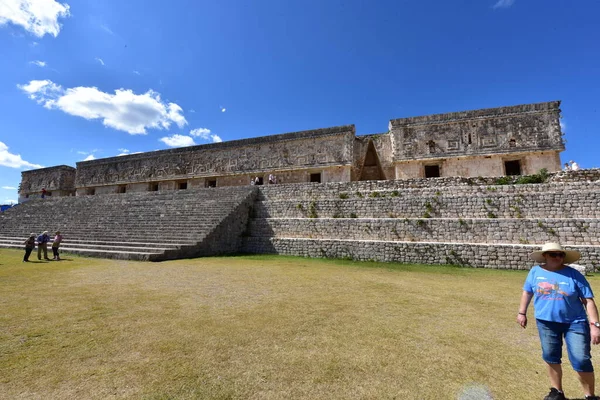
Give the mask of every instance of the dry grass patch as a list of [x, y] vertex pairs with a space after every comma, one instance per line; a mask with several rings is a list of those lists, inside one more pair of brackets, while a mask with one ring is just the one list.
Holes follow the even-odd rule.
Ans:
[[[525, 272], [477, 270], [446, 267], [414, 266], [263, 256], [212, 258], [155, 263], [147, 263], [68, 257], [68, 261], [24, 264], [21, 252], [0, 249], [0, 398], [89, 399], [287, 399], [292, 398], [437, 399], [443, 393], [446, 398], [458, 398], [468, 386], [485, 385], [497, 399], [528, 399], [541, 397], [548, 385], [540, 355], [536, 329], [521, 330], [514, 321]], [[565, 369], [565, 389], [573, 395], [580, 393], [575, 374]], [[599, 287], [596, 278], [590, 278], [593, 288]]]

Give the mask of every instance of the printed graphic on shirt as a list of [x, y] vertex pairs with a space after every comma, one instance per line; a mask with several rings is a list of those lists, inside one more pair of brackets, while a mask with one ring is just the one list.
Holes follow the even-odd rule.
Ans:
[[564, 300], [564, 296], [568, 296], [568, 293], [561, 289], [560, 285], [567, 286], [569, 283], [565, 282], [545, 281], [543, 282], [538, 282], [537, 285], [536, 291], [543, 299], [550, 300]]

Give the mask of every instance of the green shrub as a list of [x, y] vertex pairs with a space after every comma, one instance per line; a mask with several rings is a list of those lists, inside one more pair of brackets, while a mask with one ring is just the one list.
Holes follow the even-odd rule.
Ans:
[[340, 199], [346, 199], [348, 198], [348, 194], [346, 193], [340, 193], [339, 196]]
[[350, 214], [350, 218], [357, 218], [357, 214], [353, 212]]
[[399, 196], [399, 194], [398, 190], [395, 190], [391, 192], [391, 197], [395, 197]]
[[311, 201], [310, 206], [309, 204], [308, 217], [311, 218], [318, 218], [318, 216], [316, 210], [316, 205], [315, 201]]
[[380, 193], [376, 191], [374, 191], [370, 193], [369, 197], [374, 198], [380, 197]]

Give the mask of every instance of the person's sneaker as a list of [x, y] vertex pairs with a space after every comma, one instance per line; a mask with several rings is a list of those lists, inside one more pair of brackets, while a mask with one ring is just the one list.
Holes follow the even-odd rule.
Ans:
[[585, 396], [585, 400], [600, 400], [600, 397], [599, 396], [591, 395], [589, 396]]
[[567, 400], [563, 392], [560, 391], [555, 388], [551, 388], [551, 389], [548, 395], [544, 397], [544, 400]]

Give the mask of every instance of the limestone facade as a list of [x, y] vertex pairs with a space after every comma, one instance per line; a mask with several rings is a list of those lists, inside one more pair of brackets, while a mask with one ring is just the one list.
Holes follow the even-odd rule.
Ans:
[[[560, 126], [560, 101], [551, 102], [397, 119], [389, 121], [389, 131], [381, 134], [356, 136], [354, 125], [350, 125], [284, 134], [79, 162], [76, 169], [67, 170], [63, 166], [23, 172], [19, 197], [22, 201], [40, 192], [42, 187], [51, 188], [53, 194], [70, 195], [75, 191], [77, 195], [173, 190], [197, 187], [249, 185], [251, 179], [258, 177], [266, 185], [270, 174], [276, 175], [279, 183], [338, 182], [391, 180], [430, 177], [466, 177], [534, 174], [544, 167], [552, 173], [561, 169], [559, 153], [565, 149]], [[57, 179], [55, 169], [60, 169], [63, 179]]]
[[68, 196], [75, 195], [76, 191], [75, 187], [76, 169], [66, 165], [58, 166], [27, 171], [22, 172], [22, 179], [19, 188], [19, 202], [41, 197], [42, 189], [46, 189], [46, 196]]

